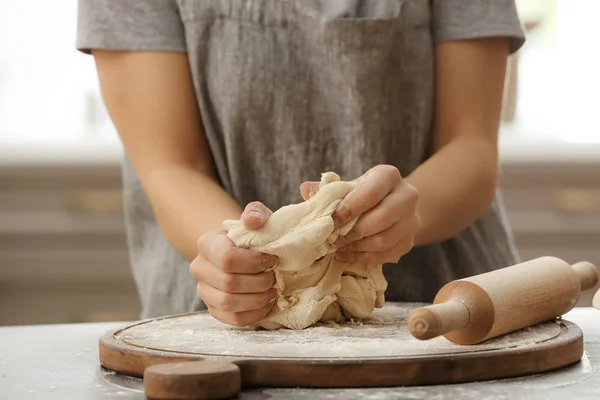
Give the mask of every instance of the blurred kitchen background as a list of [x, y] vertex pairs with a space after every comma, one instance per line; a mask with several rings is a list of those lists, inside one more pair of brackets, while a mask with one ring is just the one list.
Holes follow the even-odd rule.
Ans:
[[[74, 51], [77, 0], [0, 0], [0, 325], [59, 323], [138, 319], [139, 305], [135, 286], [130, 272], [122, 214], [120, 165], [121, 145], [100, 99], [93, 59]], [[600, 102], [600, 59], [597, 55], [598, 48], [600, 4], [599, 0], [517, 0], [519, 12], [528, 30], [528, 44], [510, 60], [501, 134], [502, 187], [510, 219], [523, 259], [553, 254], [568, 261], [588, 260], [600, 265]], [[580, 300], [580, 305], [591, 305], [591, 291]]]

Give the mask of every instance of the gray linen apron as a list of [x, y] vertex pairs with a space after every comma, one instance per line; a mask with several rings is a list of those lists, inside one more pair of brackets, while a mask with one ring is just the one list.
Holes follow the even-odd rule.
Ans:
[[[377, 164], [395, 165], [405, 177], [429, 157], [433, 111], [434, 60], [429, 0], [316, 1], [254, 0], [179, 0], [178, 6], [184, 29], [186, 45], [203, 122], [221, 184], [242, 205], [258, 199], [274, 210], [284, 205], [301, 201], [298, 188], [304, 180], [319, 180], [321, 172], [334, 171], [347, 180], [356, 178]], [[397, 264], [385, 265], [384, 271], [389, 283], [385, 298], [389, 301], [431, 301], [439, 288], [449, 281], [517, 263], [517, 257], [498, 195], [489, 211], [460, 235], [443, 243], [415, 248]], [[130, 164], [124, 164], [125, 193], [132, 261], [144, 308], [143, 318], [203, 308], [195, 293], [195, 282], [188, 274], [188, 263], [170, 247], [158, 228], [148, 201]]]

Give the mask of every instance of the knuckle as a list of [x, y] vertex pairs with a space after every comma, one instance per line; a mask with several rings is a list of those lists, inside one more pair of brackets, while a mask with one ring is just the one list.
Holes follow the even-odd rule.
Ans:
[[385, 237], [378, 235], [373, 237], [371, 242], [372, 244], [372, 248], [377, 251], [381, 251], [384, 250], [389, 247], [388, 242], [388, 241]]
[[234, 292], [237, 288], [238, 284], [238, 278], [235, 274], [231, 274], [227, 273], [224, 275], [223, 282], [223, 289], [228, 293]]
[[217, 307], [224, 311], [233, 311], [235, 307], [235, 297], [230, 294], [226, 293], [221, 297]]
[[406, 196], [409, 202], [414, 203], [418, 201], [420, 194], [417, 188], [405, 182], [404, 185], [404, 189], [406, 193]]
[[365, 200], [371, 203], [377, 201], [381, 196], [380, 192], [381, 192], [379, 184], [374, 183], [365, 188], [365, 197], [366, 199], [360, 201], [365, 201]]
[[204, 251], [206, 252], [207, 258], [211, 259], [210, 255], [219, 255], [224, 252], [227, 248], [228, 242], [230, 242], [226, 234], [219, 234], [214, 236], [211, 240], [206, 240], [204, 247]]
[[243, 313], [233, 313], [232, 317], [231, 318], [231, 324], [237, 327], [243, 327], [247, 325], [248, 323]]
[[204, 253], [206, 249], [206, 234], [202, 234], [197, 240], [197, 249], [200, 254]]
[[395, 166], [386, 164], [383, 164], [379, 166], [379, 168], [382, 174], [383, 175], [388, 179], [396, 179], [401, 178], [401, 176], [399, 170]]
[[373, 212], [371, 216], [370, 217], [372, 221], [372, 226], [377, 227], [389, 227], [390, 225], [389, 221], [393, 222], [392, 218], [391, 220], [390, 212], [386, 211], [387, 212]]
[[204, 271], [206, 267], [205, 262], [204, 260], [199, 257], [197, 257], [190, 263], [189, 268], [189, 272], [191, 276], [199, 282], [203, 280]]
[[219, 266], [222, 271], [227, 272], [231, 272], [234, 270], [235, 260], [234, 254], [231, 247], [228, 249], [222, 252], [220, 259], [220, 264]]
[[198, 260], [197, 256], [190, 264], [189, 267], [189, 271], [190, 275], [196, 279], [198, 279], [197, 277], [197, 273], [198, 265], [197, 267]]

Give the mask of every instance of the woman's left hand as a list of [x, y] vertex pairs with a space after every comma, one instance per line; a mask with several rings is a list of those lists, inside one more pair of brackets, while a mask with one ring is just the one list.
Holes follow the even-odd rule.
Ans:
[[[339, 204], [332, 216], [336, 229], [358, 217], [358, 221], [347, 235], [338, 239], [334, 244], [338, 249], [335, 257], [341, 261], [355, 261], [367, 264], [380, 264], [388, 262], [396, 262], [414, 247], [414, 238], [420, 225], [420, 219], [416, 209], [419, 194], [417, 189], [404, 180], [397, 168], [387, 165], [378, 165], [354, 181], [358, 184]], [[302, 195], [305, 200], [313, 196], [318, 189], [318, 182], [305, 182], [301, 187]]]

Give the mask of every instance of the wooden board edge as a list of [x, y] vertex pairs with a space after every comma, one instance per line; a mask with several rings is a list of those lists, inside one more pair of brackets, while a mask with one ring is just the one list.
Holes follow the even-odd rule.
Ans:
[[359, 361], [337, 366], [329, 362], [311, 363], [290, 363], [285, 366], [282, 362], [256, 361], [243, 361], [236, 363], [241, 367], [244, 384], [255, 387], [304, 387], [309, 388], [410, 386], [461, 383], [518, 377], [556, 370], [572, 365], [580, 361], [583, 354], [583, 337], [580, 328], [570, 323], [569, 332], [565, 337], [541, 344], [537, 348], [509, 349], [508, 353], [495, 350], [483, 354], [472, 353], [457, 355], [446, 354], [434, 359], [391, 359], [386, 361], [370, 362]]
[[111, 330], [101, 337], [99, 347], [100, 362], [105, 368], [131, 376], [142, 377], [146, 367], [172, 362], [181, 362], [206, 359], [227, 361], [237, 364], [241, 369], [243, 387], [304, 387], [308, 388], [405, 386], [459, 383], [516, 377], [555, 370], [577, 363], [583, 355], [583, 334], [579, 326], [562, 319], [561, 324], [566, 326], [567, 332], [556, 338], [540, 344], [533, 350], [529, 347], [498, 350], [481, 353], [445, 354], [433, 359], [419, 357], [409, 358], [338, 360], [306, 359], [307, 360], [206, 356], [186, 353], [162, 352], [152, 349], [140, 348], [118, 341], [115, 336], [121, 329]]
[[130, 376], [141, 378], [148, 367], [155, 365], [173, 362], [179, 362], [201, 360], [205, 357], [189, 354], [181, 354], [166, 352], [161, 352], [153, 349], [141, 348], [116, 340], [115, 335], [124, 328], [117, 328], [106, 333], [99, 339], [99, 360], [101, 365], [110, 370]]
[[138, 321], [132, 324], [111, 330], [102, 335], [99, 340], [99, 360], [101, 365], [110, 370], [126, 375], [141, 378], [146, 368], [150, 366], [170, 362], [175, 362], [195, 360], [200, 360], [204, 357], [195, 355], [185, 354], [179, 356], [175, 356], [152, 349], [147, 349], [131, 345], [125, 342], [116, 340], [116, 336], [122, 331], [137, 326], [155, 321], [174, 318], [208, 312], [206, 310], [200, 311], [175, 314], [156, 318], [149, 318]]

